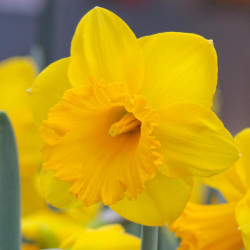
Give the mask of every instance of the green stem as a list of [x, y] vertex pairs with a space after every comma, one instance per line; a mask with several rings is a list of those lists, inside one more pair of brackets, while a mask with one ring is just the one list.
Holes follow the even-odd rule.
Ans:
[[21, 239], [20, 220], [21, 216], [20, 195], [20, 187], [19, 166], [18, 161], [16, 144], [14, 134], [8, 117], [5, 112], [0, 112], [0, 250], [20, 250], [21, 246]]
[[158, 227], [154, 227], [142, 226], [141, 229], [141, 241], [142, 239], [141, 246], [141, 250], [157, 250], [158, 246], [158, 231], [159, 231]]

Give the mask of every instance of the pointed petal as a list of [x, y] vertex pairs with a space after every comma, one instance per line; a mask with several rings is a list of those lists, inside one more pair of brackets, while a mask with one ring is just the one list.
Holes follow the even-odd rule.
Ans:
[[124, 199], [111, 206], [112, 209], [120, 215], [125, 218], [136, 223], [149, 226], [161, 226], [172, 223], [182, 212], [189, 198], [191, 193], [192, 181], [190, 178], [169, 178], [162, 175], [160, 173], [152, 180], [148, 181], [146, 185], [146, 189], [139, 195], [137, 199], [132, 200]]
[[111, 82], [116, 81], [127, 84], [128, 88], [133, 92], [136, 92], [141, 86], [144, 72], [143, 67], [143, 55], [138, 42], [135, 36], [128, 26], [117, 16], [108, 10], [97, 7], [87, 13], [82, 19], [78, 25], [72, 41], [71, 50], [71, 62], [69, 70], [69, 78], [75, 88], [83, 85], [90, 74], [95, 76], [98, 80], [102, 79], [106, 82]]
[[212, 107], [212, 99], [215, 92], [217, 81], [217, 56], [211, 40], [207, 40], [200, 36], [193, 34], [184, 33], [168, 32], [145, 37], [139, 39], [140, 44], [145, 56], [145, 78], [141, 92], [141, 93], [153, 107], [160, 107], [175, 103], [186, 102], [194, 102], [208, 107]]
[[159, 125], [155, 129], [154, 134], [161, 144], [160, 152], [164, 157], [164, 164], [159, 167], [159, 169], [165, 176], [176, 176], [174, 177], [191, 175], [204, 176], [210, 176], [221, 172], [232, 166], [239, 157], [239, 152], [230, 133], [225, 128], [222, 123], [213, 112], [201, 106], [194, 104], [178, 104], [159, 110], [160, 120]]
[[67, 76], [69, 63], [71, 58], [64, 58], [48, 66], [36, 79], [32, 87], [28, 91], [29, 95], [30, 93], [32, 107], [35, 119], [39, 128], [43, 120], [47, 119], [47, 115], [50, 108], [59, 102], [64, 92], [68, 89], [72, 87], [69, 81]]
[[244, 182], [250, 189], [250, 167], [249, 169], [250, 163], [250, 128], [247, 128], [243, 130], [235, 136], [235, 141], [239, 148], [241, 153], [241, 157], [236, 163], [236, 164], [235, 168], [240, 177], [243, 183]]
[[232, 202], [233, 201], [239, 201], [243, 196], [246, 192], [249, 185], [250, 172], [249, 168], [250, 164], [250, 129], [246, 128], [239, 133], [235, 136], [235, 141], [240, 150], [241, 154], [240, 159], [236, 162], [234, 166], [223, 173], [222, 173], [211, 178], [203, 178], [203, 182], [204, 182], [208, 185], [213, 187], [219, 189], [228, 201]]

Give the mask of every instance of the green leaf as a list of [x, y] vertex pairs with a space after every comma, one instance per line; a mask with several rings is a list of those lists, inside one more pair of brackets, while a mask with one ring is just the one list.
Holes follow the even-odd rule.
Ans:
[[158, 234], [159, 228], [157, 227], [155, 227], [141, 226], [141, 250], [157, 250], [158, 248]]
[[20, 185], [19, 168], [15, 138], [11, 124], [6, 113], [1, 111], [0, 114], [0, 250], [20, 250], [21, 246], [21, 240], [20, 219], [21, 215], [20, 202]]

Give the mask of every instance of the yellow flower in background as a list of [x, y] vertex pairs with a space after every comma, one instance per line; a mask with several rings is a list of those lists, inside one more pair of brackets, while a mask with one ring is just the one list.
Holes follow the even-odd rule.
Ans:
[[14, 127], [18, 145], [19, 159], [21, 167], [21, 176], [30, 176], [38, 172], [41, 163], [40, 148], [40, 143], [37, 137], [38, 131], [34, 124], [34, 119], [31, 110], [27, 94], [25, 91], [32, 83], [36, 77], [37, 71], [36, 66], [32, 59], [27, 57], [14, 57], [1, 62], [0, 65], [0, 79], [1, 83], [0, 88], [0, 109], [5, 110], [8, 114]]
[[229, 203], [217, 205], [201, 205], [189, 203], [182, 214], [171, 226], [171, 230], [175, 231], [177, 236], [181, 237], [181, 244], [180, 249], [192, 249], [201, 250], [218, 249], [222, 250], [233, 249], [241, 249], [244, 244], [244, 249], [250, 249], [250, 165], [250, 128], [245, 129], [235, 136], [235, 140], [241, 152], [242, 156], [233, 167], [223, 173], [213, 177], [204, 179], [205, 183], [220, 190]]
[[115, 224], [113, 225], [108, 225], [101, 227], [97, 229], [89, 229], [81, 230], [71, 237], [63, 242], [60, 247], [61, 249], [78, 250], [100, 250], [98, 249], [107, 250], [140, 250], [140, 239], [132, 235], [126, 233], [121, 225]]
[[30, 91], [35, 116], [41, 129], [41, 136], [44, 142], [42, 150], [44, 159], [41, 181], [44, 192], [49, 202], [56, 207], [71, 207], [83, 204], [89, 206], [101, 201], [125, 218], [144, 225], [157, 226], [170, 223], [177, 218], [182, 211], [190, 195], [192, 187], [192, 176], [209, 176], [220, 173], [230, 167], [240, 156], [231, 136], [217, 117], [210, 109], [217, 82], [217, 62], [216, 53], [212, 42], [197, 35], [173, 32], [158, 34], [138, 39], [124, 22], [110, 11], [100, 8], [95, 8], [86, 14], [78, 24], [71, 46], [71, 57], [59, 60], [48, 67], [38, 76]]
[[28, 95], [25, 90], [31, 85], [35, 78], [37, 72], [35, 63], [29, 57], [14, 57], [1, 62], [0, 65], [0, 109], [7, 112], [13, 125], [17, 141], [19, 156], [21, 178], [22, 190], [22, 212], [25, 214], [43, 206], [44, 203], [39, 194], [39, 190], [35, 188], [36, 176], [40, 168], [41, 162], [40, 150], [41, 144], [38, 136], [38, 132], [34, 122], [33, 115], [30, 107]]
[[235, 217], [235, 211], [236, 205], [235, 203], [212, 205], [201, 205], [192, 203], [188, 203], [183, 213], [170, 227], [172, 231], [176, 232], [176, 236], [180, 238], [181, 240], [180, 246], [177, 250], [212, 250], [210, 249], [219, 250], [239, 250], [243, 247], [243, 243], [241, 238], [241, 234], [238, 228]]
[[97, 214], [100, 209], [100, 205], [96, 205], [89, 208], [74, 209], [66, 211], [60, 211], [53, 209], [43, 209], [27, 215], [22, 218], [22, 235], [27, 241], [32, 243], [26, 245], [31, 247], [32, 245], [38, 247], [38, 249], [51, 248], [58, 248], [61, 243], [67, 238], [74, 234], [88, 224]]

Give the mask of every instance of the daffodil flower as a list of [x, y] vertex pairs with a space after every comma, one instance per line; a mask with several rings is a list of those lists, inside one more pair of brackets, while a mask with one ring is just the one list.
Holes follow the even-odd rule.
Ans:
[[47, 67], [37, 78], [30, 90], [35, 115], [41, 130], [41, 137], [44, 143], [42, 150], [44, 161], [41, 182], [48, 201], [57, 207], [71, 207], [81, 205], [90, 206], [101, 201], [125, 218], [144, 225], [157, 226], [172, 222], [180, 215], [190, 195], [192, 187], [192, 176], [209, 176], [220, 173], [230, 167], [239, 158], [239, 153], [230, 134], [224, 127], [222, 123], [210, 109], [217, 82], [217, 60], [212, 41], [193, 34], [171, 32], [158, 34], [138, 39], [124, 22], [112, 12], [102, 8], [95, 8], [84, 16], [78, 25], [71, 46], [71, 56], [60, 60]]
[[204, 180], [207, 184], [219, 189], [223, 194], [229, 203], [213, 205], [202, 205], [189, 203], [180, 217], [171, 225], [171, 229], [181, 238], [181, 244], [179, 249], [193, 249], [200, 250], [219, 249], [223, 250], [230, 249], [241, 249], [244, 245], [244, 249], [250, 249], [250, 173], [249, 169], [250, 163], [250, 129], [248, 128], [236, 135], [235, 140], [239, 147], [242, 154], [242, 156], [233, 167], [223, 173], [208, 179]]
[[30, 107], [28, 95], [25, 90], [31, 85], [34, 80], [37, 73], [36, 66], [32, 59], [28, 57], [15, 57], [4, 60], [0, 64], [0, 109], [5, 110], [8, 114], [15, 131], [19, 155], [20, 168], [22, 191], [22, 213], [26, 214], [44, 206], [45, 204], [40, 195], [38, 189], [36, 186], [36, 177], [38, 174], [41, 164], [41, 158], [40, 151], [41, 143], [39, 139], [39, 134], [35, 124], [32, 112]]

